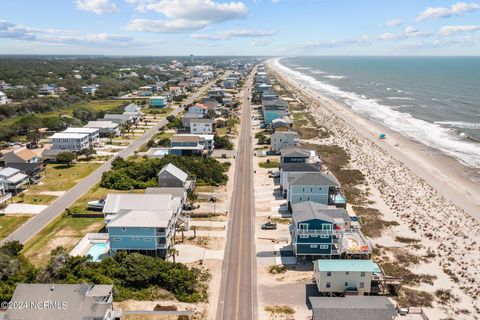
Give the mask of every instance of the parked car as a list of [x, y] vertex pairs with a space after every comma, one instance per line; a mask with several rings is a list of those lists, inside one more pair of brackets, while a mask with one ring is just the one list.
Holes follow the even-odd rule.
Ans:
[[277, 227], [276, 222], [272, 221], [269, 221], [269, 222], [262, 224], [261, 227], [262, 230], [276, 230]]
[[270, 178], [279, 178], [280, 176], [280, 171], [276, 171], [274, 172], [270, 172], [269, 175]]

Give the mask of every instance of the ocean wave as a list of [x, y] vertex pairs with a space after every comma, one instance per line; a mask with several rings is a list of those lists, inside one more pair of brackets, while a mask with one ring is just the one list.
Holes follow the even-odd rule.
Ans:
[[450, 127], [454, 127], [466, 129], [480, 129], [480, 123], [467, 122], [463, 121], [438, 121], [434, 122], [437, 124], [444, 125]]
[[373, 99], [364, 99], [355, 93], [343, 91], [337, 87], [317, 80], [310, 76], [284, 66], [280, 63], [279, 59], [272, 61], [277, 67], [291, 77], [295, 81], [312, 89], [321, 91], [337, 98], [340, 98], [355, 111], [373, 120], [381, 123], [393, 130], [443, 152], [458, 159], [465, 164], [474, 167], [480, 167], [480, 144], [470, 142], [454, 133], [450, 128], [446, 128], [437, 123], [428, 122], [414, 117], [410, 113], [401, 112], [385, 105], [383, 105]]
[[408, 97], [388, 97], [385, 99], [390, 100], [413, 100], [412, 98]]
[[325, 75], [327, 76], [323, 76], [326, 78], [338, 80], [346, 78], [345, 76], [337, 75]]
[[310, 73], [315, 74], [325, 74], [326, 72], [319, 70], [311, 70]]

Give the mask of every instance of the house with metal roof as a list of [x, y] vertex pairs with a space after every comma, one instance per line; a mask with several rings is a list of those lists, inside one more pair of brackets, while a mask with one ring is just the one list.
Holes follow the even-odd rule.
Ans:
[[58, 132], [49, 137], [52, 144], [52, 149], [58, 149], [66, 151], [77, 152], [83, 149], [86, 149], [90, 147], [89, 134], [87, 133], [74, 133], [62, 132]]
[[382, 277], [382, 272], [379, 266], [371, 260], [343, 259], [325, 259], [314, 261], [314, 275], [317, 287], [320, 293], [348, 295], [357, 295], [361, 296], [380, 292], [380, 286], [378, 279]]
[[120, 125], [117, 123], [111, 121], [103, 120], [99, 120], [95, 121], [90, 121], [83, 127], [88, 128], [92, 128], [99, 129], [99, 136], [102, 137], [106, 137], [112, 135], [116, 136], [120, 134]]
[[384, 296], [363, 296], [359, 297], [353, 296], [348, 296], [344, 297], [309, 297], [313, 315], [313, 320], [389, 320], [396, 319], [398, 315], [396, 308], [388, 298]]
[[292, 223], [290, 230], [293, 250], [296, 257], [300, 257], [312, 259], [321, 257], [334, 258], [369, 258], [371, 254], [372, 250], [371, 244], [363, 235], [356, 225], [353, 225], [350, 217], [345, 209], [317, 203], [310, 201], [292, 204]]
[[67, 133], [71, 133], [88, 134], [89, 141], [90, 143], [90, 147], [93, 147], [97, 142], [98, 144], [100, 130], [98, 128], [78, 127], [69, 127], [62, 132]]
[[340, 184], [334, 175], [328, 171], [321, 171], [319, 172], [313, 172], [294, 174], [290, 174], [286, 180], [287, 198], [289, 206], [306, 201], [311, 201], [327, 205], [335, 205], [341, 207], [346, 207], [346, 201], [340, 190]]
[[280, 163], [280, 189], [284, 198], [288, 197], [287, 196], [288, 190], [288, 177], [292, 175], [304, 173], [315, 172], [321, 172], [321, 167], [320, 163], [293, 162], [289, 163]]
[[170, 163], [161, 169], [158, 175], [158, 186], [165, 188], [183, 188], [186, 190], [193, 190], [195, 185], [194, 181], [188, 179], [188, 174], [183, 171], [174, 165]]
[[143, 194], [108, 194], [104, 205], [103, 212], [105, 216], [105, 223], [109, 238], [110, 250], [110, 254], [114, 254], [119, 251], [136, 252], [140, 252], [151, 255], [163, 257], [167, 254], [168, 248], [172, 245], [171, 240], [178, 225], [184, 223], [187, 231], [189, 227], [189, 219], [182, 215], [182, 198], [174, 196], [172, 193], [147, 193]]
[[12, 305], [21, 305], [21, 308], [8, 308], [3, 316], [3, 320], [83, 320], [87, 319], [98, 320], [111, 320], [118, 319], [112, 305], [113, 297], [113, 285], [67, 284], [32, 284], [18, 283], [11, 300]]
[[314, 150], [304, 148], [296, 146], [291, 146], [289, 147], [285, 147], [280, 150], [280, 160], [281, 164], [286, 163], [305, 163], [309, 161], [309, 160], [312, 156], [312, 154], [316, 154]]
[[29, 182], [29, 176], [21, 172], [17, 168], [6, 167], [1, 169], [0, 170], [0, 184], [2, 184], [4, 192], [9, 192], [15, 195], [24, 190]]

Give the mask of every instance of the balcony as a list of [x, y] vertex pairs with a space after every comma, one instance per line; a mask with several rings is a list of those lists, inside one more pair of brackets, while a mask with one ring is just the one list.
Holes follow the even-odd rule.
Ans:
[[327, 236], [332, 236], [337, 235], [335, 236], [340, 236], [344, 233], [343, 229], [335, 230], [331, 230], [311, 229], [306, 229], [308, 230], [302, 229], [297, 229], [299, 228], [295, 229], [295, 233], [298, 235], [302, 235]]

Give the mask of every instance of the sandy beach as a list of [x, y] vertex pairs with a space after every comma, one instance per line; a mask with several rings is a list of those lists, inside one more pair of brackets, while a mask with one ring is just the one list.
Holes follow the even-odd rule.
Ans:
[[[329, 143], [338, 145], [349, 153], [351, 160], [350, 165], [364, 173], [370, 191], [370, 198], [375, 202], [373, 206], [381, 211], [385, 218], [399, 222], [399, 226], [393, 228], [380, 238], [372, 239], [374, 244], [399, 248], [415, 255], [424, 255], [428, 252], [433, 252], [430, 258], [414, 266], [411, 271], [422, 273], [426, 272], [437, 277], [432, 284], [422, 284], [417, 288], [432, 293], [438, 290], [451, 290], [455, 297], [446, 304], [440, 304], [436, 301], [430, 311], [431, 318], [476, 319], [480, 311], [480, 244], [480, 186], [470, 179], [471, 170], [462, 165], [455, 160], [421, 144], [407, 139], [399, 134], [367, 119], [357, 114], [338, 101], [308, 89], [278, 64], [278, 60], [272, 58], [267, 64], [279, 80], [294, 88], [298, 99], [307, 105], [307, 111], [313, 115], [318, 125], [326, 128], [334, 134], [329, 139]], [[394, 240], [397, 236], [417, 238], [422, 246], [418, 248], [403, 245]], [[379, 133], [386, 133], [388, 139], [378, 140]]]

